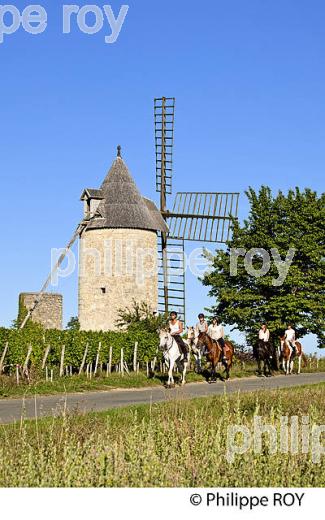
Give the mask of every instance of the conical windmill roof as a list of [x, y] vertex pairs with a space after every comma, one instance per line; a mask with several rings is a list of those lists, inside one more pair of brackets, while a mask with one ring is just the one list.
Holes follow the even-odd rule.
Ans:
[[114, 161], [112, 166], [103, 182], [100, 190], [102, 198], [97, 211], [98, 216], [89, 223], [88, 229], [116, 228], [137, 229], [168, 232], [167, 226], [159, 211], [153, 202], [142, 197], [127, 167], [122, 158], [119, 155]]

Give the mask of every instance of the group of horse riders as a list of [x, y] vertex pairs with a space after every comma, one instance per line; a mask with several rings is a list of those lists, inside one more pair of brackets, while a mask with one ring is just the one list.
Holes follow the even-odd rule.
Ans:
[[[296, 351], [296, 332], [293, 327], [291, 323], [290, 322], [287, 326], [287, 330], [286, 330], [284, 335], [283, 340], [287, 342], [292, 349], [292, 351], [295, 355]], [[265, 343], [270, 343], [270, 332], [266, 324], [267, 323], [263, 323], [259, 332], [259, 333], [258, 337], [259, 341], [263, 341]]]
[[[225, 352], [225, 343], [224, 339], [225, 335], [224, 328], [219, 322], [218, 318], [214, 317], [211, 324], [209, 325], [203, 313], [198, 314], [198, 321], [195, 327], [195, 337], [198, 338], [201, 333], [207, 334], [213, 341], [219, 345], [222, 351], [222, 360], [226, 359]], [[181, 338], [184, 331], [184, 327], [182, 321], [178, 319], [178, 316], [176, 312], [170, 312], [169, 329], [171, 334], [174, 338], [184, 356], [184, 361], [188, 361], [189, 351], [189, 345]]]
[[[219, 345], [222, 351], [222, 360], [226, 360], [225, 343], [225, 333], [223, 325], [219, 323], [218, 317], [214, 317], [211, 324], [209, 325], [203, 313], [198, 314], [198, 321], [195, 327], [195, 335], [197, 339], [201, 333], [207, 334], [215, 343]], [[171, 334], [175, 340], [184, 356], [184, 361], [188, 361], [189, 351], [189, 345], [183, 340], [182, 335], [184, 331], [184, 327], [182, 321], [178, 317], [178, 313], [174, 311], [170, 313], [169, 328]], [[296, 351], [296, 333], [291, 323], [289, 323], [285, 332], [284, 339], [289, 344], [294, 354]], [[263, 323], [258, 334], [258, 340], [266, 343], [270, 343], [270, 332], [266, 323]]]

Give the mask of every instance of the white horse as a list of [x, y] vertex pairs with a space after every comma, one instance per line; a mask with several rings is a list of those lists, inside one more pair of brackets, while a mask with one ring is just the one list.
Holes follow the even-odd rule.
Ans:
[[184, 385], [186, 381], [185, 380], [188, 362], [184, 362], [184, 355], [180, 351], [180, 349], [176, 341], [173, 337], [168, 330], [161, 330], [159, 334], [160, 340], [159, 348], [163, 353], [164, 359], [168, 367], [168, 379], [167, 386], [170, 387], [174, 385], [173, 370], [176, 364], [181, 374], [181, 384]]
[[195, 332], [195, 328], [193, 327], [188, 327], [187, 330], [187, 343], [195, 359], [196, 372], [198, 373], [202, 372], [202, 354], [201, 349], [197, 347], [198, 342], [198, 338]]

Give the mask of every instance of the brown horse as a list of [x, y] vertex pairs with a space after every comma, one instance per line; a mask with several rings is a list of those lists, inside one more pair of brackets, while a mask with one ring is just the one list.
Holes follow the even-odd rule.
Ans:
[[197, 347], [201, 349], [205, 348], [207, 351], [207, 359], [211, 364], [211, 374], [210, 381], [216, 381], [216, 368], [218, 363], [222, 362], [225, 368], [226, 375], [226, 379], [229, 379], [230, 373], [230, 369], [233, 363], [234, 349], [233, 345], [229, 341], [225, 341], [226, 349], [226, 359], [222, 361], [222, 350], [218, 343], [212, 340], [210, 336], [206, 332], [201, 332], [198, 337]]
[[298, 375], [301, 371], [302, 359], [304, 362], [304, 367], [308, 366], [305, 354], [303, 353], [302, 344], [296, 340], [295, 344], [296, 348], [296, 352], [294, 353], [292, 348], [286, 340], [284, 336], [280, 337], [281, 345], [281, 353], [280, 357], [282, 361], [283, 372], [284, 371], [286, 375], [292, 374], [294, 362], [295, 359], [298, 359]]

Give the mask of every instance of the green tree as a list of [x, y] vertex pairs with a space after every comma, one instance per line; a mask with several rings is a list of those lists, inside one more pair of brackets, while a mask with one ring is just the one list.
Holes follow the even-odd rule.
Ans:
[[143, 331], [151, 333], [157, 333], [157, 330], [165, 326], [168, 320], [168, 316], [156, 314], [153, 313], [151, 307], [145, 302], [139, 302], [132, 300], [131, 308], [120, 309], [118, 315], [117, 325], [119, 328], [133, 332], [139, 331]]
[[68, 323], [67, 324], [67, 330], [75, 331], [79, 331], [80, 329], [80, 323], [78, 317], [71, 317]]
[[[250, 203], [250, 211], [248, 219], [241, 225], [235, 220], [233, 236], [225, 251], [220, 251], [212, 259], [212, 269], [203, 279], [204, 285], [211, 287], [209, 294], [216, 299], [216, 303], [210, 311], [220, 316], [222, 320], [245, 333], [249, 344], [256, 340], [256, 335], [262, 321], [266, 321], [275, 341], [288, 322], [292, 322], [300, 338], [309, 333], [316, 334], [320, 347], [325, 346], [325, 327], [324, 320], [325, 298], [325, 234], [324, 230], [325, 218], [325, 194], [320, 195], [309, 189], [301, 190], [297, 188], [286, 195], [280, 192], [274, 197], [269, 187], [262, 186], [259, 193], [250, 188], [246, 193]], [[247, 271], [247, 259], [242, 256], [238, 256], [236, 276], [230, 259], [234, 259], [234, 250], [242, 248], [247, 251], [255, 248], [264, 248], [270, 256], [269, 271], [262, 276], [257, 277]], [[280, 285], [278, 268], [273, 257], [276, 248], [283, 262], [291, 247], [296, 251], [286, 276]], [[259, 269], [264, 263], [257, 253], [252, 259], [252, 269]]]

